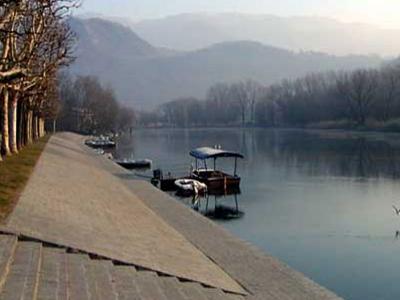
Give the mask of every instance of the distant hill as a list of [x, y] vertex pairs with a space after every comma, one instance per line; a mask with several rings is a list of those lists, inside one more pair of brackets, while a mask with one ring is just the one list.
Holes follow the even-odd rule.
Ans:
[[132, 29], [148, 41], [155, 45], [174, 48], [180, 50], [194, 50], [210, 46], [215, 43], [240, 40], [251, 40], [277, 47], [292, 50], [318, 51], [336, 55], [359, 54], [377, 54], [383, 56], [398, 56], [400, 52], [400, 30], [386, 30], [373, 25], [353, 23], [343, 23], [330, 18], [312, 17], [280, 17], [269, 15], [253, 15], [233, 13], [224, 13], [222, 14], [183, 14], [157, 19], [141, 21], [132, 25]]
[[77, 52], [77, 59], [71, 69], [74, 73], [86, 75], [90, 74], [99, 76], [102, 81], [111, 84], [116, 91], [119, 99], [137, 108], [149, 109], [175, 98], [187, 96], [204, 97], [209, 86], [217, 82], [242, 80], [251, 78], [265, 84], [269, 84], [285, 78], [293, 78], [312, 72], [377, 66], [382, 62], [380, 58], [375, 56], [353, 56], [339, 57], [313, 52], [304, 52], [296, 53], [264, 45], [257, 42], [242, 41], [228, 42], [216, 44], [204, 49], [190, 52], [179, 52], [153, 46], [126, 27], [113, 22], [100, 19], [75, 19], [70, 22], [79, 37]]

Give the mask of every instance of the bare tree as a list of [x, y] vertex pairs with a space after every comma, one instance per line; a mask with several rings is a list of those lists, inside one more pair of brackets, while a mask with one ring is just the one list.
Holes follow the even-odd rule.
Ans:
[[374, 98], [377, 86], [376, 84], [377, 76], [377, 72], [374, 70], [364, 70], [360, 69], [350, 73], [344, 73], [339, 75], [336, 83], [339, 94], [347, 102], [350, 118], [358, 125], [364, 125], [370, 113]]
[[74, 0], [19, 0], [17, 1], [1, 1], [0, 6], [0, 87], [2, 114], [1, 130], [2, 134], [1, 148], [3, 156], [18, 152], [18, 147], [42, 136], [44, 131], [44, 118], [46, 114], [42, 112], [52, 98], [54, 102], [55, 97], [50, 95], [54, 85], [54, 79], [60, 67], [67, 65], [71, 60], [71, 51], [74, 37], [67, 24], [68, 12], [79, 4]]
[[241, 115], [242, 126], [244, 126], [248, 119], [253, 125], [255, 121], [255, 108], [257, 100], [259, 99], [262, 88], [260, 84], [252, 80], [249, 80], [236, 83], [231, 86], [231, 93], [234, 100], [236, 100], [239, 106]]
[[391, 119], [395, 112], [395, 106], [399, 100], [400, 94], [400, 66], [388, 66], [380, 70], [377, 83], [378, 85], [377, 101], [376, 106], [376, 112], [375, 112], [377, 119], [381, 121], [386, 122]]
[[206, 123], [219, 124], [217, 123], [225, 124], [232, 123], [236, 120], [237, 116], [237, 111], [233, 102], [230, 85], [226, 83], [217, 83], [208, 90], [205, 110], [207, 111], [208, 118], [206, 118]]

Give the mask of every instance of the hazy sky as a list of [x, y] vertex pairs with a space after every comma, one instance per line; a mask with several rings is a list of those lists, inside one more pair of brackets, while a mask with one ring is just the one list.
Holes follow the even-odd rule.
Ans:
[[79, 10], [83, 13], [98, 13], [110, 16], [128, 17], [134, 20], [146, 18], [152, 18], [181, 13], [190, 12], [228, 12], [261, 13], [272, 14], [284, 16], [299, 15], [305, 15], [309, 16], [314, 15], [334, 17], [341, 20], [348, 21], [361, 22], [377, 24], [383, 27], [391, 27], [400, 28], [400, 0], [110, 0], [84, 0], [83, 7]]

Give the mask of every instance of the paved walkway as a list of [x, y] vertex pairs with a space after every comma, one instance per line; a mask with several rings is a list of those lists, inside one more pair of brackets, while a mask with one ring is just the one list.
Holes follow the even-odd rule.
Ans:
[[159, 272], [201, 283], [228, 291], [246, 294], [239, 284], [235, 281], [175, 229], [168, 224], [149, 208], [116, 177], [106, 170], [99, 162], [99, 158], [91, 151], [86, 150], [82, 143], [82, 137], [72, 134], [58, 134], [50, 139], [14, 211], [7, 222], [6, 229], [39, 240], [83, 251]]

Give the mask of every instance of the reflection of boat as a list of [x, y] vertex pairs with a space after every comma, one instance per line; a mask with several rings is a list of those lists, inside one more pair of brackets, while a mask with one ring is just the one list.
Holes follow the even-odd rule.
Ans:
[[229, 207], [230, 206], [219, 205], [218, 207], [217, 205], [213, 211], [209, 210], [204, 213], [205, 216], [211, 219], [222, 220], [227, 220], [238, 219], [244, 216], [244, 212], [241, 211], [237, 209]]
[[180, 195], [185, 196], [189, 196], [201, 194], [205, 194], [207, 191], [207, 185], [196, 180], [190, 179], [179, 179], [174, 182], [174, 183], [178, 189], [177, 193]]
[[227, 205], [223, 205], [218, 203], [218, 197], [214, 195], [214, 207], [209, 209], [209, 205], [210, 195], [207, 195], [206, 200], [206, 206], [204, 212], [203, 210], [203, 214], [207, 217], [211, 219], [222, 220], [230, 220], [242, 218], [244, 216], [244, 212], [239, 210], [239, 207], [237, 194], [234, 194], [234, 198], [235, 206], [233, 207]]
[[[203, 147], [201, 148], [195, 149], [190, 152], [190, 155], [195, 158], [196, 168], [191, 174], [191, 178], [199, 181], [204, 183], [211, 189], [219, 189], [226, 190], [232, 188], [239, 188], [241, 178], [237, 174], [237, 158], [243, 159], [244, 157], [242, 154], [235, 152], [218, 149], [207, 147]], [[216, 169], [216, 162], [218, 158], [235, 158], [234, 170], [234, 174], [232, 175], [223, 172]], [[208, 159], [213, 159], [213, 169], [208, 168], [207, 163]], [[198, 162], [199, 160], [203, 162], [205, 168], [198, 168]]]
[[134, 169], [139, 168], [137, 169], [144, 168], [151, 168], [152, 162], [151, 160], [147, 159], [140, 160], [126, 159], [114, 159], [114, 162], [123, 167], [127, 169]]

